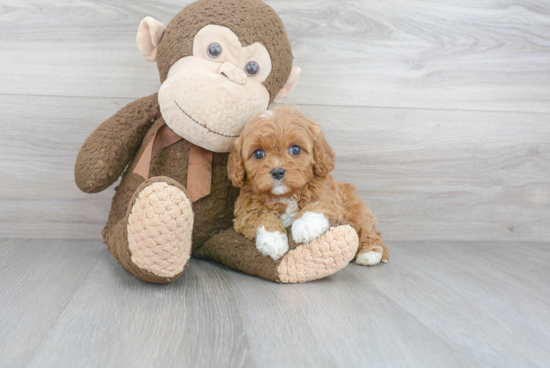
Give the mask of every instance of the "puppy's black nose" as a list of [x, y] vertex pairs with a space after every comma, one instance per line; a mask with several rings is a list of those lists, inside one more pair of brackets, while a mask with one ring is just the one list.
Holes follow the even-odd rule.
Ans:
[[281, 168], [275, 168], [271, 170], [271, 175], [274, 179], [279, 180], [283, 178], [285, 174], [285, 169]]

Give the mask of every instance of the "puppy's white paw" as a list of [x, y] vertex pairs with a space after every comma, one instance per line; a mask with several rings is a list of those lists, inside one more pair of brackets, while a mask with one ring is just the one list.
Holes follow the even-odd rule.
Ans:
[[297, 243], [305, 243], [310, 241], [318, 237], [326, 232], [330, 227], [328, 219], [322, 214], [313, 212], [306, 212], [303, 216], [296, 220], [294, 222], [292, 226], [292, 234], [293, 240]]
[[268, 256], [276, 260], [278, 259], [287, 252], [289, 248], [287, 235], [278, 231], [272, 232], [266, 231], [264, 226], [263, 226], [257, 230], [256, 243], [257, 248], [263, 255]]
[[374, 251], [370, 251], [368, 252], [362, 253], [358, 255], [356, 259], [356, 263], [361, 265], [368, 266], [376, 265], [376, 264], [380, 263], [383, 254], [379, 252]]

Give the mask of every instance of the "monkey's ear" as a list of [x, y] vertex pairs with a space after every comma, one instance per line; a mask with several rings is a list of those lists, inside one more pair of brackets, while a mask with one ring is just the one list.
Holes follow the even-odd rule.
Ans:
[[138, 49], [142, 56], [148, 61], [156, 61], [157, 50], [166, 28], [162, 23], [150, 17], [145, 17], [140, 23], [136, 37]]
[[278, 93], [272, 102], [277, 103], [281, 103], [285, 98], [289, 96], [292, 91], [297, 83], [298, 80], [301, 72], [301, 69], [298, 67], [294, 67], [291, 72], [289, 77], [287, 81], [283, 87]]
[[228, 176], [232, 183], [234, 187], [241, 188], [244, 184], [245, 175], [244, 160], [242, 154], [242, 136], [236, 140], [234, 150], [229, 154], [228, 165]]

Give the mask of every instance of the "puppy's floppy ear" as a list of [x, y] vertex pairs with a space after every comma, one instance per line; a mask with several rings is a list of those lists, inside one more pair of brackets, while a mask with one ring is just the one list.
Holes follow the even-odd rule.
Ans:
[[313, 166], [314, 174], [318, 176], [323, 177], [327, 176], [335, 167], [335, 154], [332, 148], [327, 141], [323, 132], [317, 127], [311, 131], [315, 132], [314, 133], [314, 164]]
[[235, 141], [235, 146], [229, 156], [228, 163], [228, 176], [234, 186], [240, 188], [244, 185], [245, 175], [244, 160], [242, 154], [242, 142], [243, 140], [242, 135]]

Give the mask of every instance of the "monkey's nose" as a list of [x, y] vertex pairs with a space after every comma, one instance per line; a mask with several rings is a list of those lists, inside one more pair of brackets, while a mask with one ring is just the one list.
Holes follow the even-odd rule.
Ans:
[[221, 74], [225, 76], [232, 81], [239, 84], [244, 85], [246, 82], [246, 75], [244, 71], [240, 69], [239, 69], [231, 63], [229, 62], [224, 62], [220, 68], [220, 74]]
[[282, 168], [275, 168], [271, 170], [271, 175], [274, 179], [279, 180], [283, 178], [285, 174], [286, 170]]

